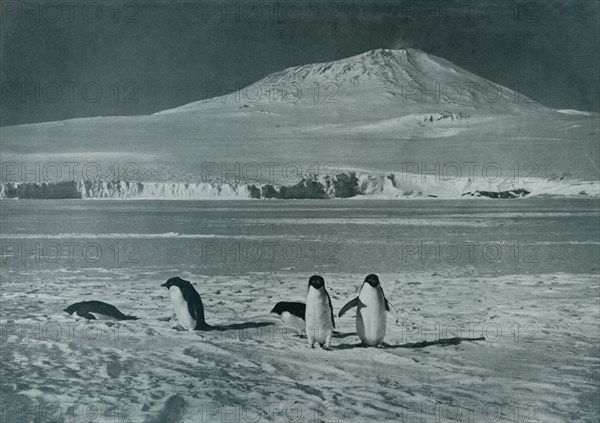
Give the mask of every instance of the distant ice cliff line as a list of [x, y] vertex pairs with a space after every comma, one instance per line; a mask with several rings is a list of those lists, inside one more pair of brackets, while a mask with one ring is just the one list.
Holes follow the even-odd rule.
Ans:
[[320, 176], [305, 176], [298, 183], [291, 185], [246, 183], [237, 181], [229, 182], [200, 182], [194, 183], [172, 182], [144, 182], [91, 180], [36, 183], [0, 182], [0, 198], [5, 199], [177, 199], [200, 200], [249, 199], [322, 199], [345, 198], [381, 199], [426, 198], [445, 198], [449, 199], [478, 197], [507, 198], [548, 195], [553, 196], [585, 196], [600, 197], [600, 182], [545, 180], [539, 179], [535, 181], [511, 180], [492, 181], [483, 179], [455, 178], [451, 180], [441, 180], [414, 174], [394, 173], [381, 175], [358, 172], [345, 172], [334, 175]]

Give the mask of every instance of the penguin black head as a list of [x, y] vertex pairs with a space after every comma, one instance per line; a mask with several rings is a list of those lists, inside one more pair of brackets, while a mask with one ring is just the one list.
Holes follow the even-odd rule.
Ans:
[[178, 277], [174, 277], [169, 279], [164, 283], [160, 286], [165, 287], [168, 289], [174, 286], [181, 288], [185, 285], [187, 285], [191, 283], [182, 279]]
[[324, 280], [321, 276], [317, 275], [314, 275], [310, 277], [309, 282], [309, 287], [311, 286], [316, 289], [319, 289], [324, 286]]
[[71, 305], [64, 309], [64, 310], [66, 313], [71, 314], [76, 311], [74, 305]]
[[370, 275], [367, 275], [364, 281], [366, 283], [373, 287], [377, 287], [380, 283], [377, 275], [373, 274], [368, 274]]

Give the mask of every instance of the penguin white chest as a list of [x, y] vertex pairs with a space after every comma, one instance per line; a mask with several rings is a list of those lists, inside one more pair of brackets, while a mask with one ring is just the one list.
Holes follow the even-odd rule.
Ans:
[[307, 295], [305, 319], [306, 325], [306, 332], [308, 339], [318, 343], [324, 343], [331, 339], [333, 331], [332, 314], [328, 297], [324, 290], [310, 287]]
[[115, 318], [115, 317], [108, 315], [103, 314], [95, 312], [90, 312], [90, 314], [94, 316], [96, 320], [114, 320]]
[[280, 317], [288, 329], [292, 329], [297, 330], [299, 334], [304, 333], [305, 327], [305, 320], [290, 313], [286, 311], [281, 313]]
[[364, 344], [375, 346], [382, 343], [386, 332], [386, 313], [384, 296], [382, 291], [379, 287], [374, 288], [366, 283], [359, 295], [359, 299], [360, 303], [357, 310], [356, 325], [356, 329], [360, 339]]
[[169, 293], [180, 325], [189, 330], [195, 329], [196, 325], [196, 320], [190, 315], [187, 302], [183, 296], [181, 290], [175, 286], [171, 286], [169, 289]]

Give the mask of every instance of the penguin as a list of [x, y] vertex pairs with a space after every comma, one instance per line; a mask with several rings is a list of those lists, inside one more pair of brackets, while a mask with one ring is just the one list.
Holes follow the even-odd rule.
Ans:
[[74, 317], [81, 317], [92, 320], [138, 320], [138, 317], [127, 315], [124, 314], [111, 304], [99, 301], [86, 301], [73, 304], [63, 310]]
[[169, 290], [170, 297], [179, 322], [181, 326], [188, 330], [207, 330], [211, 327], [205, 322], [204, 309], [201, 298], [199, 294], [190, 282], [174, 276], [161, 285]]
[[277, 314], [287, 329], [292, 329], [298, 332], [299, 336], [303, 334], [306, 326], [305, 320], [306, 304], [301, 302], [278, 302], [271, 311], [271, 313]]
[[390, 311], [390, 306], [393, 307], [385, 297], [377, 275], [370, 274], [365, 278], [358, 297], [347, 303], [340, 311], [338, 315], [340, 317], [347, 311], [353, 307], [357, 307], [356, 322], [356, 328], [358, 335], [364, 346], [382, 346], [386, 330], [386, 311]]
[[278, 302], [271, 311], [270, 313], [274, 313], [279, 315], [285, 322], [290, 316], [295, 316], [300, 319], [305, 320], [306, 304], [301, 302]]
[[324, 285], [324, 279], [320, 276], [314, 275], [309, 278], [306, 306], [305, 320], [306, 324], [306, 331], [309, 347], [314, 349], [314, 342], [318, 343], [325, 349], [330, 349], [331, 340], [335, 326], [333, 311], [329, 295]]

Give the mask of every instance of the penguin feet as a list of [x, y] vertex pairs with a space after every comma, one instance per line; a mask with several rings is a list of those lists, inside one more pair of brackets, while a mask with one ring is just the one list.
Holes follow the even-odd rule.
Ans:
[[332, 349], [330, 343], [323, 343], [325, 344], [320, 344], [321, 348], [326, 351], [331, 351]]

